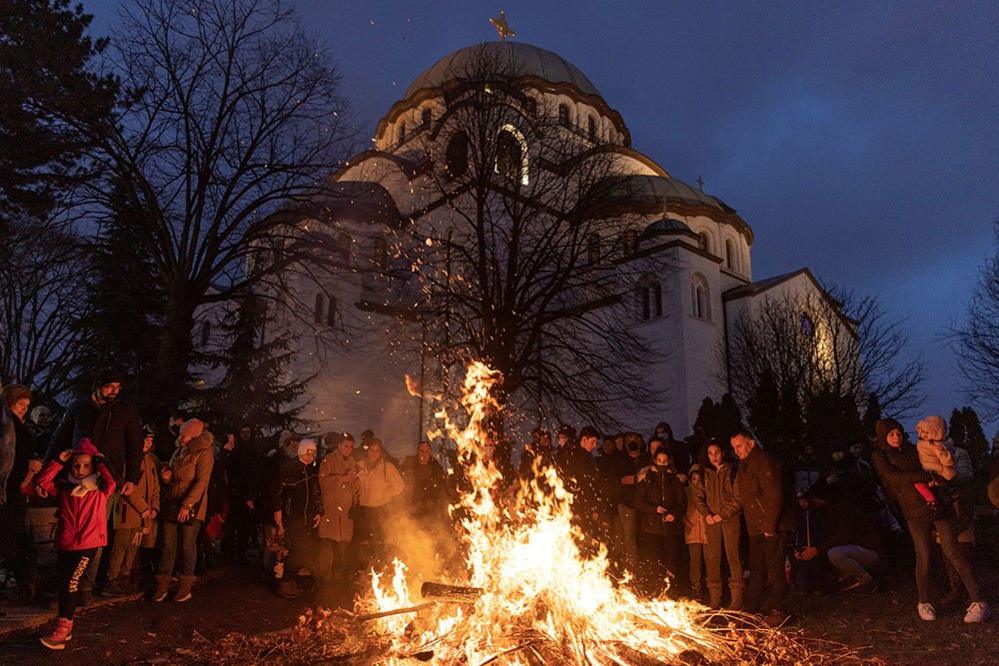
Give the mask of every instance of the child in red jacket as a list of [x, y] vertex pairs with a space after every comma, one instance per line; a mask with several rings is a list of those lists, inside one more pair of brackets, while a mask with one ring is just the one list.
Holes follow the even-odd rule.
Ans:
[[48, 634], [40, 639], [43, 645], [54, 650], [61, 650], [72, 637], [73, 617], [80, 600], [79, 583], [98, 547], [107, 546], [107, 501], [115, 489], [115, 482], [101, 455], [89, 439], [84, 438], [71, 450], [65, 450], [42, 471], [37, 482], [39, 487], [51, 496], [56, 496], [59, 504], [56, 534], [57, 570], [60, 588], [58, 616], [54, 627]]

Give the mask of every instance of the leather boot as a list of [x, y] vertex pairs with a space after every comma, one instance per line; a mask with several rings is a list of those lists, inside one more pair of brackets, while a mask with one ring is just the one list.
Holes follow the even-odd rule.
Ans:
[[727, 610], [740, 611], [744, 609], [744, 583], [741, 581], [730, 583], [731, 600]]
[[278, 585], [277, 594], [286, 599], [295, 599], [298, 595], [298, 587], [294, 579], [282, 579]]
[[179, 588], [173, 601], [180, 603], [190, 600], [192, 596], [191, 590], [196, 579], [196, 576], [191, 576], [183, 575], [179, 577]]
[[153, 596], [153, 600], [156, 602], [161, 602], [165, 600], [168, 594], [171, 580], [171, 575], [156, 575], [155, 577], [156, 587]]
[[713, 609], [718, 609], [721, 607], [722, 593], [722, 584], [708, 584], [708, 596], [709, 594], [708, 605]]

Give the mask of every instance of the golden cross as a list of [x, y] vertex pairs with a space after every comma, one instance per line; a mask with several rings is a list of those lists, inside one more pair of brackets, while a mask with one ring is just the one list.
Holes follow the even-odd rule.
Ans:
[[516, 33], [511, 29], [507, 23], [504, 10], [500, 10], [498, 16], [489, 19], [490, 24], [494, 26], [501, 40], [505, 41], [507, 37], [515, 37]]

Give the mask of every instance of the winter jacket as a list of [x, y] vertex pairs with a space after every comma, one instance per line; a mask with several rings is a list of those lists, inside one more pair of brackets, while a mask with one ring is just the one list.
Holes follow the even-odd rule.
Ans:
[[[638, 478], [639, 472], [651, 465], [648, 457], [643, 452], [636, 457], [631, 457], [626, 453], [615, 460], [616, 468], [614, 474], [614, 481], [617, 487], [616, 497], [619, 504], [629, 508], [635, 509], [635, 496], [640, 482]], [[628, 485], [622, 483], [623, 479], [628, 476], [633, 477], [633, 483]], [[611, 495], [612, 499], [615, 493]]]
[[106, 546], [108, 541], [107, 526], [107, 506], [109, 497], [113, 494], [116, 488], [116, 483], [110, 470], [100, 457], [94, 456], [94, 463], [99, 480], [98, 488], [74, 497], [73, 492], [77, 485], [70, 483], [66, 475], [56, 479], [67, 465], [60, 460], [52, 460], [42, 471], [35, 482], [50, 495], [57, 496], [58, 502], [57, 524], [55, 541], [57, 549], [67, 551], [84, 550]]
[[917, 452], [922, 468], [939, 476], [946, 480], [953, 480], [957, 475], [954, 446], [948, 441], [943, 441], [939, 447], [935, 443], [923, 440], [918, 440], [916, 446]]
[[286, 525], [296, 522], [310, 527], [316, 515], [324, 515], [324, 507], [319, 478], [319, 467], [314, 464], [305, 465], [298, 458], [285, 461], [275, 478], [272, 488], [272, 505], [276, 511], [281, 511], [282, 523]]
[[358, 486], [359, 494], [359, 504], [364, 507], [373, 508], [384, 506], [404, 492], [404, 483], [395, 465], [388, 461], [383, 457], [373, 468], [369, 468], [365, 460], [360, 465]]
[[319, 482], [323, 506], [323, 517], [319, 525], [319, 534], [321, 538], [344, 542], [351, 541], [353, 534], [353, 521], [350, 514], [350, 510], [357, 500], [356, 483], [348, 482], [347, 475], [352, 471], [357, 473], [358, 463], [352, 458], [344, 458], [335, 450], [325, 456], [319, 466]]
[[[663, 470], [654, 467], [639, 485], [635, 497], [635, 505], [640, 514], [639, 523], [639, 531], [649, 534], [665, 534], [682, 528], [687, 509], [687, 499], [683, 484], [671, 469]], [[660, 506], [664, 507], [675, 519], [669, 524], [663, 520], [666, 514], [659, 514], [656, 509]]]
[[236, 439], [235, 447], [229, 456], [227, 469], [229, 493], [233, 503], [245, 505], [247, 501], [256, 499], [262, 480], [261, 476], [266, 463], [262, 449], [257, 440], [243, 441]]
[[705, 520], [705, 516], [698, 511], [696, 500], [696, 494], [699, 489], [692, 484], [688, 483], [685, 488], [687, 503], [686, 512], [684, 522], [684, 529], [685, 543], [690, 544], [707, 544], [707, 524]]
[[161, 489], [161, 501], [166, 500], [183, 508], [195, 511], [193, 518], [199, 520], [205, 520], [207, 505], [207, 491], [215, 461], [214, 452], [214, 438], [211, 432], [205, 431], [200, 435], [191, 440], [185, 446], [178, 446], [168, 463], [172, 471], [172, 480]]
[[895, 421], [887, 419], [876, 422], [878, 441], [872, 453], [872, 464], [886, 491], [898, 506], [907, 521], [932, 515], [933, 510], [916, 489], [914, 483], [929, 483], [932, 479], [932, 474], [923, 469], [916, 447], [904, 440], [899, 448], [891, 447], [886, 440], [887, 435], [891, 430], [903, 428]]
[[730, 463], [724, 463], [716, 469], [711, 463], [704, 466], [702, 476], [702, 482], [696, 489], [695, 498], [697, 511], [703, 516], [718, 515], [726, 520], [738, 517], [741, 509], [734, 490], [734, 469]]
[[783, 492], [780, 468], [776, 460], [757, 445], [753, 447], [748, 456], [740, 462], [738, 470], [735, 475], [733, 487], [736, 499], [741, 507], [745, 518], [748, 535], [753, 536], [778, 533], [783, 507]]
[[616, 508], [616, 503], [612, 503], [606, 487], [605, 478], [599, 473], [594, 456], [577, 444], [566, 448], [563, 457], [564, 472], [563, 476], [567, 489], [574, 495], [573, 510], [577, 515], [589, 517], [594, 511], [607, 519]]
[[30, 460], [34, 453], [34, 439], [29, 429], [5, 404], [0, 403], [0, 504], [25, 505], [27, 500], [19, 487], [27, 473]]
[[159, 459], [151, 452], [144, 455], [142, 465], [142, 471], [138, 482], [130, 495], [122, 497], [116, 508], [113, 525], [115, 529], [123, 529], [148, 528], [154, 524], [155, 520], [145, 518], [141, 515], [151, 508], [160, 513]]
[[67, 409], [60, 424], [51, 439], [46, 459], [56, 459], [63, 450], [70, 449], [83, 438], [89, 438], [105, 458], [107, 464], [118, 483], [126, 482], [137, 483], [141, 474], [144, 438], [141, 421], [138, 411], [131, 403], [120, 400], [97, 405], [93, 396], [72, 402]]
[[884, 548], [880, 532], [880, 522], [877, 514], [847, 496], [839, 496], [820, 509], [824, 527], [821, 542], [821, 549], [825, 551], [836, 546], [853, 545], [860, 546], [884, 556]]
[[437, 519], [446, 515], [448, 500], [447, 495], [446, 478], [443, 470], [437, 461], [431, 458], [426, 464], [421, 464], [416, 456], [412, 456], [404, 461], [402, 468], [402, 476], [407, 487], [408, 509], [415, 519]]

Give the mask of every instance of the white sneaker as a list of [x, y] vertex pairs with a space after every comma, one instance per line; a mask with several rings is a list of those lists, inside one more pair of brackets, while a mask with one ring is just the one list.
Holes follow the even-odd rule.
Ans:
[[926, 621], [936, 621], [936, 612], [931, 603], [919, 603], [916, 609], [921, 620]]
[[990, 610], [988, 604], [985, 602], [973, 602], [968, 607], [964, 618], [964, 622], [969, 623], [978, 623], [986, 621], [990, 615]]

